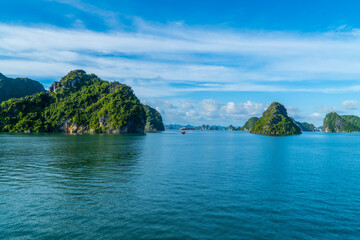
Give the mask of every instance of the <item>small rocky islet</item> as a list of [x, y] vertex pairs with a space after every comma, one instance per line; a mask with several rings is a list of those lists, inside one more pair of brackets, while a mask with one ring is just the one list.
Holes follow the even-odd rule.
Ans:
[[236, 130], [243, 131], [249, 131], [250, 133], [266, 135], [271, 136], [281, 136], [294, 135], [301, 134], [301, 132], [313, 132], [318, 130], [314, 125], [306, 122], [299, 122], [288, 116], [286, 108], [281, 104], [277, 102], [273, 102], [263, 114], [262, 118], [253, 117], [249, 118], [245, 123], [243, 127], [240, 127]]
[[280, 136], [295, 135], [303, 133], [302, 132], [301, 128], [295, 123], [293, 119], [288, 116], [286, 108], [281, 104], [277, 102], [273, 102], [256, 122], [253, 127], [250, 131], [250, 133], [265, 135], [272, 136]]
[[94, 74], [88, 74], [82, 70], [75, 70], [66, 75], [59, 81], [53, 83], [47, 92], [40, 88], [24, 97], [20, 98], [13, 98], [1, 103], [0, 108], [0, 132], [54, 132], [77, 133], [144, 133], [146, 126], [148, 131], [159, 131], [163, 130], [163, 125], [161, 115], [154, 109], [141, 103], [129, 86], [115, 82], [108, 82], [100, 79]]

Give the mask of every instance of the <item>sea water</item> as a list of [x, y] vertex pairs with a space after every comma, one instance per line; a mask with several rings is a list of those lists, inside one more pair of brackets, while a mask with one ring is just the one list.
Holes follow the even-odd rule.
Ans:
[[269, 137], [240, 132], [216, 131], [195, 131], [182, 135], [177, 131], [128, 136], [118, 135], [14, 134], [0, 134], [0, 239], [328, 239], [360, 239], [360, 133], [347, 134], [307, 133], [298, 136], [280, 137]]

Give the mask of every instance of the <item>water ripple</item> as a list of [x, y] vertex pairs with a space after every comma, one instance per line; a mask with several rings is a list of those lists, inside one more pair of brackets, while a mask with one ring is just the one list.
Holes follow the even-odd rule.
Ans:
[[0, 239], [295, 239], [360, 239], [360, 179], [357, 175], [360, 171], [360, 138], [345, 134], [328, 135], [316, 133], [284, 138], [270, 138], [237, 132], [195, 132], [183, 136], [175, 132], [142, 136], [89, 135], [75, 136], [56, 134], [0, 134]]

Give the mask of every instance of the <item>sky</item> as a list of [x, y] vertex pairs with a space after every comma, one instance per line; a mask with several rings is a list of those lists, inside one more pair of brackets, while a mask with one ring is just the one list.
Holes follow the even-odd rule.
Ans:
[[248, 118], [255, 116], [260, 117], [265, 108], [275, 101], [282, 103], [287, 109], [289, 115], [302, 122], [306, 121], [321, 127], [325, 113], [335, 111], [341, 114], [360, 115], [360, 17], [358, 13], [360, 2], [346, 1], [245, 0], [234, 1], [226, 0], [219, 1], [123, 0], [14, 0], [1, 2], [0, 15], [0, 72], [9, 77], [28, 77], [41, 82], [46, 88], [73, 69], [82, 69], [89, 73], [94, 73], [104, 80], [121, 82], [130, 85], [140, 101], [155, 108], [162, 114], [165, 124], [220, 125], [242, 126]]

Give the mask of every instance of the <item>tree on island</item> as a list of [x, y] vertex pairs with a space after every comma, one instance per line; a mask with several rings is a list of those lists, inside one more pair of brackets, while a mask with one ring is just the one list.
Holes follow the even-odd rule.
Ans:
[[254, 126], [250, 132], [252, 133], [273, 136], [283, 136], [301, 134], [302, 132], [300, 128], [294, 121], [292, 118], [288, 117], [286, 108], [281, 104], [277, 102], [273, 102], [263, 114], [261, 118], [256, 122]]

